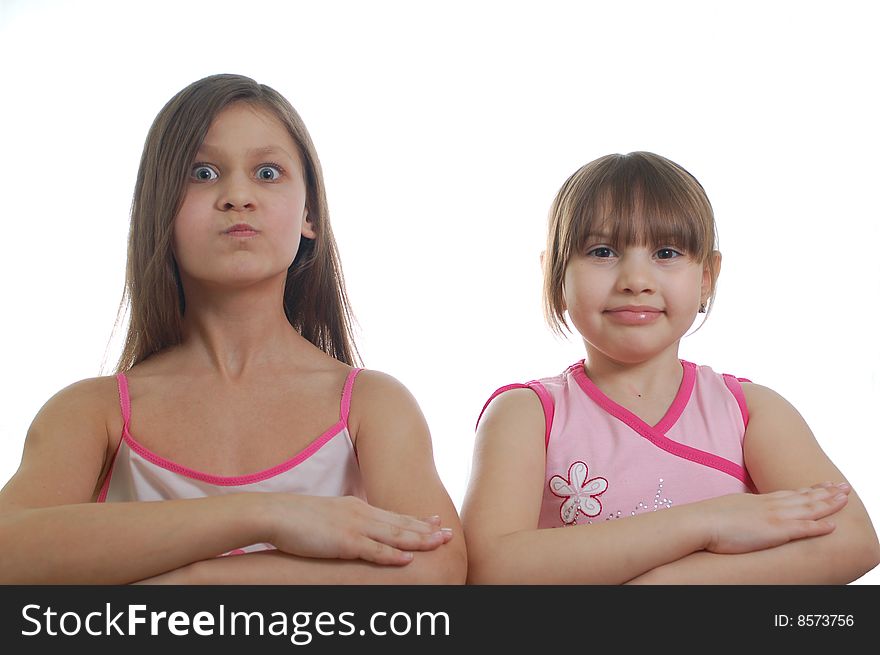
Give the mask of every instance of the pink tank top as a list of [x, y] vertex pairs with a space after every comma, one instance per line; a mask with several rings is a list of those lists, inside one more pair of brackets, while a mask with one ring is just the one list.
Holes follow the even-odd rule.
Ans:
[[717, 374], [708, 367], [682, 361], [683, 377], [678, 393], [663, 418], [653, 427], [609, 398], [587, 377], [581, 360], [560, 375], [523, 384], [507, 385], [493, 393], [486, 405], [496, 396], [512, 388], [532, 388], [541, 400], [545, 416], [546, 463], [544, 488], [538, 528], [545, 528], [617, 519], [728, 494], [752, 492], [753, 486], [744, 467], [742, 443], [749, 416], [739, 378]]
[[[195, 498], [243, 492], [282, 492], [321, 496], [354, 496], [365, 499], [361, 475], [347, 425], [354, 380], [361, 369], [354, 368], [347, 377], [342, 394], [339, 420], [295, 456], [269, 469], [242, 476], [219, 476], [201, 472], [177, 464], [154, 453], [135, 440], [130, 433], [131, 406], [126, 375], [119, 373], [117, 379], [123, 423], [122, 437], [98, 497], [97, 502], [146, 501]], [[254, 544], [237, 550], [232, 553], [252, 552], [274, 548], [269, 544]]]

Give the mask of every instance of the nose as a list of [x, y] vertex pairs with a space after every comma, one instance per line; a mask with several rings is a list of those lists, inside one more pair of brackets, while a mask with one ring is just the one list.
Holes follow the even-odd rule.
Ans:
[[618, 269], [618, 277], [617, 284], [619, 292], [633, 295], [652, 294], [656, 289], [656, 281], [653, 274], [651, 255], [646, 251], [629, 251], [622, 256]]
[[243, 175], [228, 175], [218, 187], [219, 191], [217, 202], [218, 208], [224, 211], [249, 211], [255, 209], [255, 200], [253, 187], [248, 179]]

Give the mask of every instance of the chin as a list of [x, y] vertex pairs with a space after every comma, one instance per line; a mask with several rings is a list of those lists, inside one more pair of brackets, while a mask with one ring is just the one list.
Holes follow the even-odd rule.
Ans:
[[591, 345], [605, 357], [613, 361], [621, 364], [632, 365], [639, 364], [650, 360], [660, 355], [667, 350], [666, 348], [648, 347], [640, 347], [629, 343], [626, 347], [603, 347], [594, 343]]

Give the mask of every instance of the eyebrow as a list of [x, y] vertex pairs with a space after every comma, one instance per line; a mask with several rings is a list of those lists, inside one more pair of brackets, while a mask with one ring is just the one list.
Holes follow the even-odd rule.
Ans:
[[[280, 153], [285, 155], [292, 160], [297, 159], [280, 146], [269, 145], [249, 149], [246, 154], [249, 156], [260, 155], [268, 155]], [[198, 152], [203, 152], [207, 154], [218, 154], [223, 151], [221, 148], [205, 143], [203, 143], [199, 148]]]

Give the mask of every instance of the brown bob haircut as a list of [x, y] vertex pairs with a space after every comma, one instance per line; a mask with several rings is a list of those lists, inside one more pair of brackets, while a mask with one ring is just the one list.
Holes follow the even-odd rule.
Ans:
[[117, 371], [124, 371], [163, 349], [180, 343], [186, 301], [172, 250], [174, 220], [182, 204], [193, 161], [215, 116], [231, 103], [244, 102], [268, 111], [286, 128], [298, 148], [304, 172], [308, 215], [317, 234], [315, 239], [302, 238], [294, 260], [288, 270], [283, 299], [287, 319], [302, 336], [334, 358], [353, 366], [359, 359], [352, 333], [352, 314], [345, 290], [338, 251], [330, 225], [322, 171], [313, 143], [301, 118], [288, 101], [272, 88], [240, 75], [220, 74], [198, 80], [177, 93], [159, 112], [148, 133], [140, 163], [132, 203], [125, 290], [121, 310], [127, 305], [131, 316]]
[[[606, 234], [612, 247], [619, 249], [634, 245], [673, 246], [704, 266], [708, 266], [716, 247], [716, 230], [713, 209], [701, 184], [685, 169], [664, 157], [648, 152], [633, 152], [628, 154], [610, 154], [586, 164], [569, 177], [556, 195], [549, 213], [549, 229], [543, 263], [544, 278], [543, 303], [545, 317], [552, 330], [561, 336], [570, 329], [565, 318], [564, 291], [565, 272], [571, 257], [576, 254], [584, 254], [591, 234]], [[709, 265], [711, 280], [710, 305], [714, 296], [717, 270]]]

